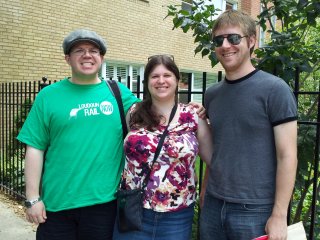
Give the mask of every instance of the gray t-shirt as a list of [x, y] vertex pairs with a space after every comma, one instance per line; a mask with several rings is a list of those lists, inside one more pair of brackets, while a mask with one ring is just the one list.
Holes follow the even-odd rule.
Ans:
[[274, 139], [273, 127], [297, 119], [297, 107], [295, 98], [290, 88], [283, 80], [263, 71], [256, 70], [244, 77], [235, 81], [224, 80], [207, 89], [205, 96], [205, 104], [209, 117], [212, 129], [214, 148], [212, 163], [210, 167], [210, 176], [207, 188], [208, 193], [217, 198], [230, 202], [252, 204], [267, 204], [274, 203], [276, 166], [276, 153]]

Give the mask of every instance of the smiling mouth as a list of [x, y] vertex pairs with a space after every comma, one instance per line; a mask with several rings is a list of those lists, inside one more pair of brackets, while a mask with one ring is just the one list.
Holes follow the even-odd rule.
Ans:
[[156, 87], [156, 89], [168, 89], [168, 87]]
[[221, 54], [225, 57], [229, 57], [235, 55], [235, 53], [233, 51], [232, 53], [229, 53]]
[[86, 66], [93, 66], [95, 64], [90, 62], [84, 62], [86, 63], [81, 63], [81, 65]]

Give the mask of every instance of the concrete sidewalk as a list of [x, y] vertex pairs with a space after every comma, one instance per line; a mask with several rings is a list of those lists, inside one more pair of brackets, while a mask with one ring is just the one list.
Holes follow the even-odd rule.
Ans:
[[23, 207], [21, 205], [14, 203], [9, 202], [12, 201], [2, 196], [0, 199], [0, 240], [36, 240], [36, 226], [29, 223], [25, 220], [25, 218], [16, 212], [15, 213], [15, 208], [19, 208], [22, 212]]

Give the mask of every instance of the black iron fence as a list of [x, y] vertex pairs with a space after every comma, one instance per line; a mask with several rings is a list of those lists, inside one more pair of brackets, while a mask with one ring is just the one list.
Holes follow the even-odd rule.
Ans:
[[[299, 110], [299, 130], [298, 141], [299, 139], [298, 154], [299, 164], [295, 189], [289, 211], [288, 221], [291, 223], [303, 220], [309, 240], [320, 239], [320, 226], [319, 219], [320, 213], [319, 194], [320, 190], [319, 171], [320, 119], [320, 98], [319, 85], [320, 79], [313, 82], [314, 86], [312, 91], [306, 91], [306, 85], [301, 86], [299, 73], [298, 70], [295, 79], [290, 83], [297, 99]], [[24, 168], [24, 161], [25, 147], [15, 139], [27, 115], [38, 92], [44, 87], [52, 83], [44, 78], [40, 81], [24, 82], [0, 83], [0, 148], [0, 190], [20, 200], [25, 199]], [[207, 86], [207, 74], [203, 72], [202, 81], [202, 87], [196, 91], [192, 88], [192, 78], [191, 73], [188, 78], [188, 88], [179, 91], [179, 98], [181, 102], [190, 102], [194, 96], [198, 96], [196, 99], [203, 101], [203, 96]], [[193, 230], [193, 239], [199, 239], [198, 232], [198, 218], [200, 211], [197, 204], [196, 209], [195, 223]], [[138, 75], [135, 88], [133, 91], [139, 98], [143, 98], [143, 91], [141, 87], [141, 82]], [[198, 182], [200, 187], [204, 166], [200, 160], [198, 172], [200, 182]], [[129, 77], [125, 82], [129, 89], [133, 84]], [[223, 74], [219, 71], [217, 81], [221, 80]], [[119, 77], [118, 81], [122, 82]]]

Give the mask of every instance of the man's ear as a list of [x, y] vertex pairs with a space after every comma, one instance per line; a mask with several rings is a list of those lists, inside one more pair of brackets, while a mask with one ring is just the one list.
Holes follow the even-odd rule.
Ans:
[[69, 66], [70, 64], [70, 55], [65, 55], [65, 60], [68, 64]]
[[256, 43], [256, 36], [250, 36], [249, 39], [249, 46], [250, 50], [252, 47], [253, 49]]

